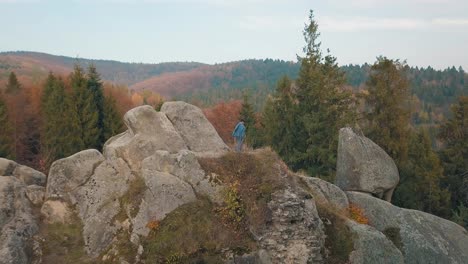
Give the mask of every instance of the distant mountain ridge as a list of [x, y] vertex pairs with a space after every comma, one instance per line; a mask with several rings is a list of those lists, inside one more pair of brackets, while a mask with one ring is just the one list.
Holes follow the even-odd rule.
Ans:
[[135, 91], [150, 90], [167, 97], [172, 97], [182, 94], [192, 93], [201, 90], [207, 90], [214, 87], [249, 86], [255, 85], [256, 82], [273, 84], [284, 74], [297, 75], [299, 67], [298, 63], [271, 59], [261, 60], [249, 60], [211, 65], [195, 62], [170, 62], [154, 64], [120, 62], [111, 60], [100, 60], [68, 57], [36, 52], [22, 51], [15, 52], [0, 52], [0, 85], [5, 82], [10, 72], [14, 71], [22, 81], [30, 83], [40, 83], [50, 71], [62, 75], [66, 75], [72, 71], [74, 64], [78, 63], [85, 67], [91, 63], [95, 65], [104, 80], [119, 84], [128, 85], [130, 89]]
[[44, 53], [24, 51], [16, 52], [0, 52], [0, 81], [4, 79], [10, 71], [15, 71], [19, 76], [36, 83], [38, 77], [52, 71], [58, 74], [67, 74], [72, 71], [74, 64], [78, 62], [81, 66], [86, 66], [92, 63], [96, 66], [103, 79], [120, 84], [131, 85], [163, 73], [168, 72], [186, 71], [198, 67], [205, 65], [205, 64], [194, 62], [171, 62], [154, 64], [134, 63], [128, 63], [110, 60], [101, 60], [52, 55]]
[[[195, 62], [170, 62], [154, 64], [120, 62], [111, 60], [103, 60], [76, 58], [52, 55], [44, 53], [22, 51], [18, 52], [0, 52], [0, 90], [4, 85], [10, 72], [14, 70], [22, 83], [36, 84], [41, 85], [49, 71], [62, 75], [67, 75], [72, 71], [74, 63], [78, 62], [83, 66], [93, 63], [104, 80], [117, 84], [127, 85], [131, 91], [141, 92], [148, 90], [160, 94], [168, 99], [178, 99], [188, 101], [207, 106], [223, 101], [242, 98], [242, 93], [246, 91], [252, 95], [256, 110], [261, 110], [267, 96], [275, 90], [277, 81], [285, 75], [292, 79], [296, 79], [299, 73], [300, 63], [280, 60], [266, 59], [254, 59], [222, 63], [213, 65]], [[468, 74], [461, 68], [450, 67], [444, 70], [437, 70], [430, 67], [422, 68], [407, 66], [407, 75], [410, 82], [410, 92], [418, 98], [413, 102], [413, 106], [420, 115], [413, 117], [415, 123], [433, 123], [441, 120], [442, 116], [447, 114], [450, 105], [461, 95], [468, 95]], [[345, 73], [348, 85], [356, 90], [363, 89], [369, 73], [371, 64], [362, 65], [345, 65], [340, 67]]]

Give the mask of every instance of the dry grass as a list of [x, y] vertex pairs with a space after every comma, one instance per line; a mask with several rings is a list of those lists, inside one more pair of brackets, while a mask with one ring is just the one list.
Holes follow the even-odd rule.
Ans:
[[[282, 178], [281, 175], [289, 173], [286, 166], [281, 161], [275, 153], [267, 149], [251, 153], [230, 153], [220, 158], [206, 158], [198, 160], [207, 174], [215, 173], [226, 186], [234, 186], [241, 202], [245, 217], [243, 225], [244, 228], [249, 228], [255, 232], [260, 232], [271, 219], [271, 213], [268, 207], [268, 203], [271, 199], [272, 193], [283, 188], [289, 177]], [[238, 206], [233, 206], [229, 199], [225, 199], [226, 207], [236, 208]]]
[[346, 224], [348, 211], [337, 208], [326, 202], [320, 201], [316, 201], [317, 209], [319, 214], [325, 225], [325, 233], [326, 237], [325, 242], [325, 251], [323, 255], [326, 256], [326, 262], [330, 264], [337, 264], [348, 263], [350, 253], [354, 250], [354, 244], [353, 242], [354, 236], [349, 228]]
[[149, 263], [218, 263], [222, 262], [222, 250], [227, 248], [237, 253], [249, 252], [255, 249], [255, 243], [246, 233], [227, 228], [222, 222], [213, 205], [208, 199], [201, 199], [201, 200], [181, 206], [166, 216], [166, 218], [159, 223], [157, 229], [153, 229], [144, 243], [145, 252], [143, 258]]

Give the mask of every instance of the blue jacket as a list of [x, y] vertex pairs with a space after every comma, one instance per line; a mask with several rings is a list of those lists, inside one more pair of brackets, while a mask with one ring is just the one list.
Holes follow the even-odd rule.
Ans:
[[236, 137], [237, 138], [244, 138], [245, 136], [246, 128], [243, 123], [244, 122], [239, 122], [236, 126], [232, 134], [232, 136]]

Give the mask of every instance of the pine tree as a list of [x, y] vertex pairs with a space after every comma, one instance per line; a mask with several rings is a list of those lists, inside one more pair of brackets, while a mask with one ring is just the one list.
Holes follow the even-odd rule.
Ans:
[[25, 164], [29, 164], [28, 159], [32, 155], [29, 155], [29, 147], [26, 143], [29, 131], [27, 127], [29, 119], [32, 115], [28, 111], [29, 101], [23, 88], [13, 71], [11, 72], [6, 86], [5, 101], [9, 110], [9, 114], [11, 129], [12, 151], [16, 161]]
[[77, 110], [78, 122], [78, 131], [80, 132], [85, 148], [93, 148], [100, 149], [101, 145], [101, 128], [99, 125], [99, 113], [94, 96], [94, 91], [88, 87], [88, 81], [85, 76], [81, 67], [77, 64], [76, 64], [70, 78], [73, 94], [73, 102], [76, 106], [71, 109]]
[[468, 96], [460, 96], [458, 102], [452, 106], [452, 117], [441, 126], [439, 137], [445, 144], [445, 148], [440, 153], [441, 158], [447, 177], [444, 183], [449, 189], [452, 194], [451, 207], [454, 209], [461, 205], [468, 207]]
[[116, 101], [112, 96], [106, 96], [104, 99], [104, 115], [103, 122], [104, 120], [103, 127], [103, 136], [104, 140], [108, 140], [111, 137], [123, 131], [124, 127], [122, 120], [117, 110]]
[[[265, 138], [265, 142], [271, 146], [290, 166], [294, 166], [294, 162], [291, 158], [293, 155], [295, 147], [300, 143], [296, 135], [298, 122], [296, 118], [297, 106], [295, 103], [292, 81], [287, 76], [283, 76], [278, 82], [276, 90], [272, 96], [268, 98], [263, 111], [263, 122]], [[301, 169], [298, 167], [293, 167], [294, 170]]]
[[298, 122], [300, 122], [296, 136], [300, 139], [301, 143], [294, 148], [296, 153], [292, 156], [297, 166], [306, 169], [311, 175], [323, 177], [329, 180], [333, 179], [336, 166], [336, 153], [339, 129], [347, 124], [352, 124], [354, 120], [353, 102], [350, 92], [342, 90], [345, 80], [344, 74], [339, 68], [334, 57], [329, 54], [323, 57], [320, 47], [318, 28], [311, 10], [309, 18], [311, 23], [305, 27], [304, 33], [306, 44], [304, 50], [307, 56], [300, 58], [301, 64], [299, 76], [296, 82], [297, 86]]
[[400, 168], [400, 183], [395, 192], [394, 199], [395, 204], [399, 206], [423, 211], [443, 217], [449, 217], [450, 213], [450, 193], [445, 189], [441, 187], [441, 182], [444, 178], [442, 165], [437, 155], [432, 149], [430, 137], [426, 130], [420, 130], [419, 132], [411, 134], [408, 152], [408, 161], [403, 164]]
[[244, 93], [242, 107], [239, 116], [240, 120], [243, 120], [246, 128], [246, 143], [252, 147], [254, 147], [252, 148], [258, 147], [257, 142], [257, 133], [256, 124], [255, 113], [253, 109], [253, 107], [250, 101], [250, 97], [248, 93]]
[[100, 133], [96, 148], [101, 149], [104, 143], [106, 138], [103, 131], [104, 129], [104, 122], [107, 122], [103, 119], [105, 118], [104, 111], [105, 100], [103, 92], [103, 85], [95, 66], [91, 64], [88, 69], [87, 80], [87, 88], [92, 92], [93, 96], [93, 100], [97, 110], [98, 116], [97, 124]]
[[391, 60], [384, 57], [378, 57], [376, 63], [372, 66], [370, 75], [366, 85], [368, 89], [368, 95], [365, 100], [366, 108], [365, 118], [368, 122], [366, 130], [366, 134], [377, 144], [383, 148], [400, 166], [407, 158], [410, 114], [408, 104], [409, 97], [408, 86], [408, 82], [405, 76], [405, 65], [397, 60]]
[[83, 149], [84, 145], [81, 132], [79, 128], [78, 116], [77, 115], [76, 106], [72, 101], [72, 96], [66, 93], [64, 83], [61, 79], [57, 79], [52, 73], [50, 73], [45, 84], [43, 95], [41, 101], [41, 110], [44, 120], [42, 128], [42, 135], [41, 139], [42, 143], [42, 151], [47, 169], [53, 161], [73, 154]]
[[14, 72], [11, 72], [8, 79], [8, 83], [6, 85], [6, 90], [5, 90], [7, 94], [13, 94], [17, 93], [21, 90], [21, 86]]
[[9, 159], [13, 159], [14, 157], [11, 147], [12, 140], [11, 139], [11, 125], [8, 116], [8, 110], [6, 105], [2, 97], [0, 95], [0, 125], [1, 123], [0, 130], [0, 157]]

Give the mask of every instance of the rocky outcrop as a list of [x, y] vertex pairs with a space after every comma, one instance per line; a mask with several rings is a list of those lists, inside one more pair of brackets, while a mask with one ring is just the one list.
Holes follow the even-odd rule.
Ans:
[[28, 255], [29, 251], [28, 245], [28, 241], [38, 230], [37, 220], [33, 213], [32, 206], [26, 195], [26, 186], [19, 178], [8, 176], [0, 176], [0, 258], [0, 263], [17, 264], [30, 263]]
[[227, 146], [219, 136], [215, 129], [199, 108], [181, 101], [176, 102], [165, 102], [161, 108], [161, 112], [165, 113], [184, 140], [190, 150], [199, 155], [218, 155], [224, 153], [230, 149]]
[[62, 221], [66, 223], [69, 216], [70, 218], [72, 208], [76, 208], [76, 212], [83, 225], [83, 235], [85, 242], [85, 249], [89, 255], [96, 256], [109, 245], [118, 229], [112, 220], [121, 210], [120, 204], [118, 199], [125, 194], [129, 187], [128, 182], [132, 180], [130, 170], [122, 159], [106, 160], [97, 150], [85, 150], [74, 155], [57, 161], [52, 164], [50, 171], [46, 195], [47, 201], [42, 210], [48, 222]]
[[264, 249], [261, 259], [267, 259], [271, 261], [270, 263], [322, 263], [324, 260], [321, 251], [324, 245], [324, 237], [325, 239], [323, 224], [318, 214], [314, 200], [303, 191], [287, 189], [272, 194], [272, 199], [269, 203], [268, 206], [272, 212], [272, 223], [264, 233], [265, 234], [260, 241], [261, 248]]
[[400, 250], [403, 254], [405, 263], [467, 263], [468, 257], [468, 233], [464, 228], [450, 221], [419, 211], [400, 208], [389, 203], [359, 192], [347, 192], [350, 202], [362, 207], [372, 226], [387, 236]]
[[176, 153], [181, 150], [187, 149], [187, 145], [164, 113], [157, 112], [151, 107], [146, 105], [134, 108], [126, 113], [124, 117], [124, 122], [129, 129], [123, 133], [109, 139], [104, 146], [104, 156], [108, 159], [112, 159], [121, 158], [126, 161], [132, 171], [137, 172], [141, 169], [141, 163], [145, 158], [150, 156], [159, 150], [164, 150], [172, 153]]
[[336, 185], [345, 191], [356, 191], [368, 193], [390, 202], [394, 190], [399, 181], [399, 175], [398, 170], [394, 162], [385, 151], [361, 133], [357, 133], [348, 127], [340, 129], [339, 138], [337, 161]]
[[[147, 236], [149, 232], [148, 223], [162, 220], [169, 213], [184, 204], [196, 201], [198, 194], [211, 198], [213, 202], [220, 202], [222, 188], [203, 172], [194, 153], [187, 148], [188, 144], [200, 152], [219, 153], [226, 150], [219, 143], [212, 148], [208, 145], [201, 149], [201, 145], [213, 142], [212, 127], [205, 118], [198, 115], [202, 111], [194, 106], [183, 106], [182, 112], [178, 111], [179, 104], [164, 108], [172, 113], [173, 121], [179, 125], [175, 128], [164, 112], [157, 112], [149, 106], [136, 107], [125, 114], [124, 120], [128, 130], [108, 140], [104, 147], [104, 155], [96, 150], [85, 150], [66, 158], [54, 162], [51, 167], [47, 186], [46, 199], [41, 211], [46, 221], [50, 223], [57, 222], [66, 223], [75, 214], [83, 224], [83, 234], [86, 252], [92, 257], [96, 257], [110, 247], [120, 229], [124, 227], [131, 232], [131, 242], [138, 246], [140, 238]], [[184, 122], [192, 119], [197, 129], [189, 130], [185, 129]], [[176, 114], [189, 115], [178, 118]], [[199, 139], [201, 143], [197, 143], [197, 136], [203, 137]], [[198, 130], [205, 131], [201, 135]]]

